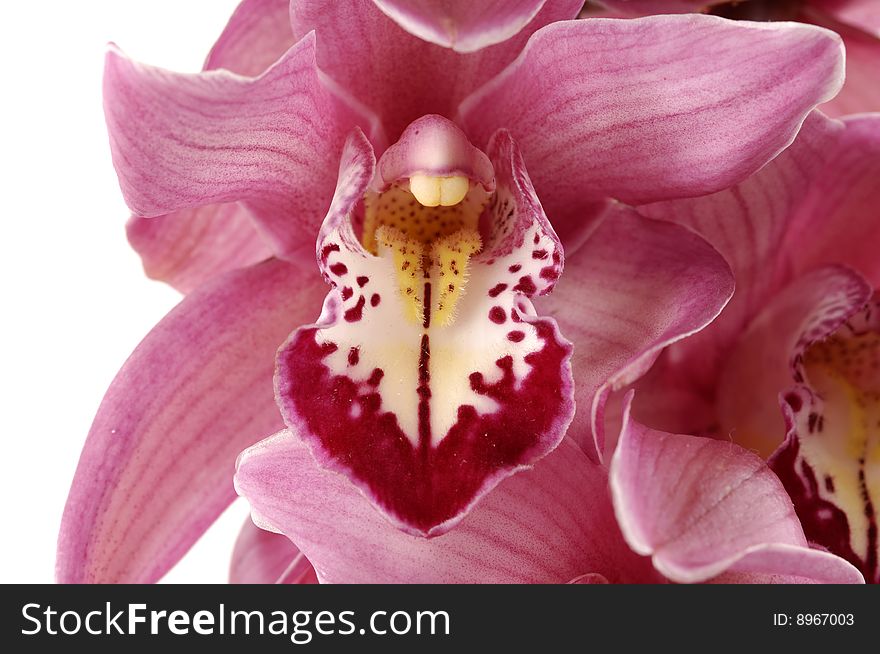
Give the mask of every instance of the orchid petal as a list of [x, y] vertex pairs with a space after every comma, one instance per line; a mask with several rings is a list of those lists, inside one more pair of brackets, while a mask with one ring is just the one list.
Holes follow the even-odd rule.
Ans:
[[224, 71], [210, 71], [194, 75], [176, 74], [131, 62], [113, 48], [107, 55], [105, 74], [105, 106], [113, 157], [126, 202], [136, 214], [149, 217], [216, 203], [244, 201], [276, 254], [293, 258], [311, 245], [311, 239], [332, 195], [335, 164], [345, 134], [359, 119], [323, 82], [314, 64], [314, 35], [300, 41], [259, 78], [246, 78]]
[[251, 268], [232, 272], [195, 291], [155, 327], [123, 366], [104, 398], [84, 447], [64, 513], [59, 541], [57, 576], [61, 582], [152, 582], [163, 575], [235, 497], [228, 479], [236, 456], [243, 448], [280, 426], [281, 421], [274, 403], [271, 382], [273, 353], [291, 327], [311, 315], [325, 289], [316, 276], [307, 276], [295, 266], [274, 260]]
[[505, 41], [516, 34], [531, 21], [544, 5], [547, 0], [490, 0], [476, 3], [471, 0], [446, 0], [440, 3], [423, 0], [374, 0], [375, 4], [388, 16], [409, 33], [427, 41], [463, 53], [469, 53]]
[[[721, 369], [739, 335], [790, 278], [793, 263], [812, 242], [812, 232], [821, 229], [826, 215], [802, 210], [814, 187], [822, 184], [825, 177], [836, 179], [839, 172], [829, 165], [844, 130], [842, 124], [814, 111], [807, 118], [794, 143], [760, 171], [733, 188], [698, 198], [667, 201], [639, 207], [639, 212], [647, 216], [677, 223], [694, 230], [709, 241], [731, 265], [737, 282], [737, 291], [731, 302], [710, 328], [672, 346], [639, 384], [633, 413], [638, 419], [657, 428], [685, 433], [703, 433], [717, 429], [716, 388]], [[765, 424], [780, 426], [775, 401], [776, 389], [763, 405]], [[802, 213], [809, 217], [809, 227], [798, 228]], [[750, 394], [741, 409], [754, 407], [754, 396]], [[801, 238], [792, 238], [792, 231], [803, 232]], [[759, 378], [779, 378], [775, 372]], [[785, 375], [784, 365], [778, 374]], [[840, 180], [846, 186], [851, 180]], [[776, 447], [771, 445], [767, 455]]]
[[718, 382], [717, 406], [723, 433], [735, 432], [738, 443], [768, 457], [780, 445], [785, 435], [777, 398], [782, 391], [791, 386], [791, 380], [796, 374], [796, 364], [808, 346], [829, 336], [870, 299], [872, 290], [858, 274], [840, 266], [828, 266], [803, 276], [777, 294], [762, 313], [758, 315], [730, 352]]
[[824, 550], [799, 545], [771, 544], [754, 547], [743, 553], [741, 558], [730, 566], [726, 571], [708, 580], [708, 583], [764, 584], [861, 584], [866, 583], [863, 575], [853, 566], [840, 557]]
[[713, 4], [720, 4], [726, 0], [600, 0], [600, 4], [608, 8], [626, 15], [635, 16], [643, 16], [655, 14], [674, 14], [702, 12]]
[[759, 457], [731, 443], [652, 430], [632, 420], [626, 411], [620, 439], [611, 463], [610, 482], [616, 515], [627, 543], [638, 553], [650, 557], [658, 570], [673, 581], [691, 583], [709, 580], [727, 571], [753, 574], [799, 576], [832, 583], [862, 583], [861, 573], [843, 559], [809, 548], [791, 502], [779, 480]]
[[[546, 2], [540, 12], [512, 38], [474, 53], [460, 53], [425, 41], [411, 34], [391, 20], [371, 2], [356, 0], [299, 0], [291, 3], [291, 16], [294, 34], [301, 37], [314, 29], [318, 34], [317, 59], [319, 67], [381, 117], [389, 139], [394, 141], [410, 123], [423, 115], [435, 113], [449, 117], [454, 115], [459, 102], [469, 93], [498, 73], [515, 58], [533, 32], [552, 22], [574, 18], [583, 3], [579, 0], [557, 0]], [[470, 3], [481, 6], [486, 3]]]
[[271, 251], [257, 231], [248, 210], [237, 204], [222, 204], [178, 211], [168, 215], [151, 218], [132, 216], [126, 227], [129, 242], [141, 257], [147, 277], [167, 282], [182, 293], [187, 293], [203, 283], [228, 271], [249, 266], [271, 257]]
[[[652, 380], [646, 379], [637, 396], [635, 407], [636, 416], [654, 426], [672, 430], [697, 431], [707, 425], [662, 424], [652, 417], [649, 421], [644, 412], [645, 400], [658, 402], [667, 413], [678, 404], [683, 418], [693, 418], [694, 402], [676, 403], [670, 392], [686, 393], [689, 388], [698, 395], [711, 397], [721, 364], [735, 340], [786, 281], [795, 255], [787, 246], [790, 231], [794, 229], [802, 203], [816, 184], [826, 175], [836, 175], [827, 167], [828, 153], [836, 150], [836, 142], [843, 130], [840, 123], [813, 112], [808, 117], [794, 143], [763, 169], [735, 187], [707, 196], [669, 201], [639, 207], [638, 212], [651, 217], [678, 223], [699, 233], [725, 257], [736, 277], [737, 293], [711, 328], [674, 346], [669, 358], [675, 361], [674, 369], [662, 359], [657, 363], [670, 369], [651, 371], [657, 382], [647, 386]], [[803, 248], [803, 242], [794, 240], [791, 250]]]
[[660, 580], [646, 560], [633, 554], [622, 540], [609, 502], [604, 469], [591, 463], [573, 442], [567, 440], [532, 469], [505, 480], [453, 530], [432, 540], [410, 535], [391, 526], [347, 480], [318, 466], [302, 439], [288, 432], [282, 432], [246, 450], [239, 459], [235, 481], [238, 492], [249, 500], [259, 524], [287, 534], [310, 560], [324, 583], [562, 583], [593, 570], [615, 583]]
[[877, 72], [880, 68], [880, 5], [870, 0], [865, 3], [852, 0], [812, 0], [809, 6], [805, 7], [799, 19], [837, 32], [842, 37], [846, 51], [846, 82], [838, 95], [819, 107], [826, 114], [836, 117], [880, 110], [880, 85], [877, 80]]
[[578, 408], [571, 431], [587, 451], [603, 456], [605, 447], [603, 421], [604, 405], [609, 392], [631, 382], [649, 366], [664, 347], [706, 326], [723, 308], [733, 292], [733, 280], [727, 264], [705, 241], [683, 228], [643, 218], [620, 206], [601, 225], [583, 246], [567, 257], [567, 269], [552, 295], [537, 302], [538, 312], [555, 316], [563, 333], [573, 341], [575, 347], [572, 362]]
[[608, 195], [632, 204], [708, 193], [728, 187], [754, 172], [790, 144], [805, 116], [816, 104], [834, 97], [843, 80], [843, 48], [839, 37], [830, 31], [799, 24], [743, 23], [702, 15], [679, 15], [627, 20], [591, 19], [554, 24], [536, 32], [516, 62], [461, 104], [461, 120], [478, 146], [499, 127], [507, 127], [520, 144], [539, 196], [552, 221], [576, 220], [583, 204]]
[[726, 5], [717, 12], [725, 17], [758, 21], [776, 21], [795, 20], [820, 26], [836, 32], [842, 37], [846, 52], [846, 82], [836, 97], [820, 105], [823, 112], [833, 117], [880, 110], [880, 86], [877, 82], [877, 72], [880, 68], [880, 5], [873, 0], [811, 0], [798, 10], [798, 3], [755, 0], [739, 3], [726, 3], [721, 0], [611, 0], [601, 3], [611, 10], [598, 15], [605, 17], [634, 17], [658, 14], [688, 13], [708, 10], [714, 5]]
[[[127, 226], [129, 242], [142, 258], [145, 272], [151, 278], [167, 282], [181, 292], [187, 293], [205, 281], [224, 272], [256, 263], [271, 256], [271, 250], [261, 237], [249, 212], [238, 204], [217, 204], [187, 209], [148, 219], [133, 215]], [[244, 0], [238, 7], [208, 57], [203, 69], [210, 70], [222, 68], [244, 76], [256, 76], [264, 72], [295, 43], [289, 22], [288, 0]]]
[[811, 8], [821, 11], [842, 23], [858, 28], [871, 35], [880, 38], [880, 5], [873, 0], [810, 0]]
[[261, 529], [253, 524], [249, 518], [243, 526], [235, 545], [230, 570], [230, 583], [237, 584], [255, 583], [260, 584], [286, 583], [291, 584], [311, 584], [318, 583], [314, 569], [304, 555], [284, 536]]
[[[359, 244], [351, 219], [373, 176], [373, 153], [361, 134], [351, 138], [344, 154], [336, 197], [320, 234], [317, 247], [322, 272], [334, 288], [327, 297], [321, 319], [294, 332], [279, 351], [276, 378], [277, 398], [287, 425], [306, 440], [320, 464], [347, 475], [400, 529], [433, 537], [453, 527], [479, 500], [502, 480], [536, 462], [560, 443], [573, 414], [570, 348], [552, 320], [538, 317], [528, 299], [551, 291], [563, 267], [561, 246], [532, 191], [518, 151], [507, 133], [499, 131], [482, 163], [495, 166], [493, 186], [496, 195], [479, 219], [488, 223], [486, 239], [463, 273], [462, 250], [453, 250], [451, 269], [433, 269], [402, 292], [391, 256], [373, 256]], [[452, 123], [434, 115], [411, 124], [395, 148], [385, 152], [392, 162], [378, 170], [408, 170], [398, 159], [414, 139], [457, 141], [446, 134]], [[456, 170], [466, 169], [475, 160], [471, 145], [448, 148], [462, 157]], [[462, 293], [444, 323], [440, 310], [447, 292]], [[418, 319], [414, 319], [412, 298], [417, 299]], [[473, 189], [481, 186], [479, 179], [470, 179]]]
[[820, 109], [830, 115], [836, 117], [867, 112], [880, 112], [880, 84], [877, 79], [880, 68], [880, 38], [865, 35], [856, 31], [839, 28], [846, 48], [846, 82], [840, 93], [831, 100], [821, 105]]
[[808, 270], [818, 265], [843, 261], [858, 270], [875, 288], [880, 287], [880, 262], [877, 245], [880, 240], [880, 221], [876, 220], [880, 191], [880, 115], [852, 116], [844, 120], [845, 129], [837, 138], [833, 148], [827, 148], [822, 154], [826, 166], [812, 180], [799, 212], [797, 224], [792, 229], [785, 247], [793, 260], [796, 273]]
[[205, 70], [225, 69], [243, 76], [254, 77], [260, 75], [287, 52], [295, 43], [289, 20], [289, 0], [243, 0], [236, 9], [223, 32], [209, 54], [204, 65]]
[[725, 572], [709, 580], [704, 583], [711, 584], [750, 585], [766, 585], [781, 584], [785, 585], [798, 584], [816, 584], [821, 583], [814, 579], [795, 575], [769, 574], [746, 573], [734, 572]]
[[846, 50], [846, 82], [838, 95], [832, 100], [819, 107], [831, 116], [843, 116], [871, 111], [875, 112], [880, 111], [880, 86], [877, 82], [877, 70], [880, 70], [880, 38], [868, 37], [848, 33], [842, 35]]
[[602, 575], [595, 573], [586, 573], [588, 574], [581, 575], [567, 582], [569, 584], [583, 585], [606, 584], [610, 582]]

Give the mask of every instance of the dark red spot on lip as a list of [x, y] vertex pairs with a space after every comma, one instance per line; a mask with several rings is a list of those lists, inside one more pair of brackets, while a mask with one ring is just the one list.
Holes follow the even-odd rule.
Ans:
[[488, 295], [493, 298], [497, 297], [500, 293], [507, 289], [508, 285], [504, 283], [497, 284], [488, 291]]
[[532, 252], [532, 258], [538, 260], [546, 259], [549, 255], [548, 251], [543, 249], [539, 249]]
[[494, 323], [499, 324], [503, 324], [506, 320], [506, 314], [504, 308], [497, 306], [495, 306], [490, 309], [488, 316], [490, 320]]
[[538, 233], [536, 233], [533, 240], [534, 244], [537, 245], [540, 241], [540, 234]]
[[359, 360], [359, 347], [351, 347], [348, 354], [348, 363], [350, 366], [354, 366], [358, 364]]
[[530, 296], [536, 293], [537, 288], [530, 276], [527, 275], [520, 278], [518, 284], [512, 288], [513, 290], [524, 294]]
[[347, 286], [342, 288], [341, 295], [343, 300], [346, 301], [352, 297], [353, 295], [353, 289]]
[[365, 276], [358, 276], [356, 279], [357, 284], [361, 287], [365, 286], [369, 281], [369, 277]]
[[793, 411], [797, 412], [801, 410], [802, 406], [802, 401], [799, 395], [795, 393], [787, 393], [784, 398], [786, 402], [791, 408]]
[[322, 264], [323, 262], [325, 265], [331, 253], [340, 251], [339, 244], [332, 243], [327, 245], [322, 248], [321, 257]]
[[508, 333], [507, 336], [508, 340], [517, 343], [522, 341], [525, 337], [525, 333], [519, 330], [515, 330]]
[[509, 267], [509, 272], [514, 273], [516, 273], [520, 271], [522, 267], [521, 264], [515, 264]]
[[371, 373], [371, 374], [367, 381], [369, 385], [374, 387], [378, 386], [380, 382], [384, 375], [383, 369], [379, 368], [375, 368]]
[[325, 342], [320, 345], [320, 351], [322, 358], [328, 356], [337, 350], [338, 346], [332, 342]]
[[522, 320], [518, 312], [514, 307], [512, 310], [511, 308], [511, 319], [512, 321], [517, 323], [522, 322]]
[[365, 297], [361, 295], [355, 306], [345, 311], [344, 318], [347, 322], [355, 322], [361, 320], [365, 303]]
[[370, 302], [371, 306], [374, 307], [378, 306], [381, 300], [381, 298], [379, 294], [374, 293], [371, 297]]
[[549, 281], [553, 281], [559, 278], [560, 274], [559, 268], [555, 266], [547, 266], [542, 268], [540, 272], [540, 277]]
[[330, 272], [337, 276], [345, 275], [348, 271], [347, 266], [343, 263], [339, 262], [330, 266]]

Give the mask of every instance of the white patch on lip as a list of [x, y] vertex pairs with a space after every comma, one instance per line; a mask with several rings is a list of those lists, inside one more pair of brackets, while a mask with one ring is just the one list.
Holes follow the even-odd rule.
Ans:
[[[422, 335], [428, 333], [430, 348], [430, 421], [433, 445], [438, 444], [457, 421], [459, 406], [471, 405], [482, 416], [499, 410], [496, 400], [473, 391], [470, 379], [472, 373], [479, 372], [487, 384], [498, 382], [504, 374], [495, 361], [510, 355], [517, 388], [533, 367], [524, 360], [526, 356], [541, 349], [542, 343], [532, 325], [514, 320], [513, 310], [520, 315], [533, 314], [530, 301], [512, 290], [525, 269], [512, 274], [508, 269], [530, 255], [538, 228], [534, 226], [524, 234], [527, 247], [490, 262], [480, 257], [473, 259], [467, 291], [459, 301], [454, 322], [448, 326], [433, 324], [426, 330], [408, 317], [409, 307], [400, 294], [394, 264], [386, 257], [354, 256], [349, 253], [333, 252], [328, 256], [327, 269], [344, 262], [347, 272], [333, 279], [340, 293], [345, 288], [351, 289], [351, 296], [343, 300], [340, 318], [334, 325], [316, 332], [318, 344], [330, 342], [338, 348], [322, 361], [333, 374], [346, 376], [373, 392], [367, 382], [377, 367], [385, 372], [376, 388], [381, 398], [381, 411], [394, 413], [400, 427], [414, 445], [418, 444], [419, 422], [419, 368]], [[346, 311], [356, 308], [359, 302], [362, 306], [360, 320], [349, 321], [344, 318]], [[500, 324], [489, 318], [494, 307], [503, 311], [504, 319]], [[501, 283], [507, 283], [505, 290], [491, 297], [489, 291]], [[546, 236], [540, 235], [535, 248], [552, 245]], [[353, 347], [357, 349], [357, 363], [353, 366], [349, 356]], [[516, 343], [509, 338], [511, 331], [523, 335]], [[329, 235], [325, 242], [343, 242], [337, 235]], [[358, 286], [357, 277], [369, 278], [363, 286]], [[380, 296], [374, 307], [371, 297]]]
[[[341, 318], [334, 326], [317, 331], [317, 343], [333, 342], [338, 348], [322, 361], [333, 374], [346, 376], [364, 385], [377, 367], [385, 372], [376, 390], [381, 398], [381, 411], [394, 413], [400, 427], [415, 447], [418, 443], [419, 366], [423, 328], [412, 321], [407, 314], [409, 307], [402, 299], [396, 283], [396, 270], [389, 260], [377, 257], [363, 260], [360, 271], [350, 271], [345, 277], [366, 276], [371, 280], [360, 291], [367, 291], [362, 320], [350, 323]], [[472, 341], [475, 329], [463, 334], [451, 327], [429, 329], [430, 351], [431, 426], [435, 442], [439, 442], [456, 420], [459, 405], [470, 404], [481, 414], [493, 412], [498, 408], [494, 401], [471, 390], [469, 375], [484, 366], [492, 352], [481, 345], [482, 340]], [[352, 367], [349, 362], [350, 347], [358, 347], [358, 363]], [[349, 300], [343, 302], [343, 311], [356, 305], [359, 293], [355, 293]], [[371, 306], [370, 299], [377, 292], [381, 299], [376, 307]], [[443, 352], [443, 341], [454, 347]], [[487, 362], [494, 368], [496, 356]], [[444, 339], [443, 332], [450, 334]]]

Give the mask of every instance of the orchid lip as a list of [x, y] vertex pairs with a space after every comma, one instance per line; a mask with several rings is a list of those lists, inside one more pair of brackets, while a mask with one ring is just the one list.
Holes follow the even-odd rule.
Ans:
[[858, 567], [867, 579], [880, 582], [880, 451], [880, 301], [874, 300], [847, 321], [825, 340], [813, 344], [797, 359], [795, 373], [798, 386], [782, 394], [781, 401], [789, 433], [786, 442], [773, 456], [771, 464], [791, 495], [808, 537], [842, 556]]
[[350, 477], [394, 524], [414, 534], [436, 535], [452, 527], [493, 485], [554, 449], [572, 416], [570, 348], [552, 321], [537, 317], [529, 298], [550, 291], [563, 268], [562, 248], [528, 183], [522, 163], [510, 137], [503, 132], [489, 145], [490, 158], [472, 145], [454, 124], [438, 116], [426, 116], [411, 125], [371, 171], [365, 139], [350, 139], [343, 163], [337, 197], [322, 228], [317, 247], [319, 266], [331, 287], [320, 322], [297, 330], [280, 350], [276, 371], [276, 395], [287, 425], [306, 439], [319, 462]]

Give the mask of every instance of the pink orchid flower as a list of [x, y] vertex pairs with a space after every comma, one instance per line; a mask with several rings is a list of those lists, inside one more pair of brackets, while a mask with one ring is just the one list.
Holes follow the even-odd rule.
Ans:
[[[603, 222], [605, 197], [640, 203], [717, 192], [755, 172], [790, 143], [808, 112], [840, 89], [843, 63], [840, 41], [833, 33], [807, 25], [749, 25], [706, 16], [663, 16], [630, 21], [574, 20], [580, 1], [489, 3], [483, 12], [466, 3], [293, 1], [245, 0], [198, 74], [179, 74], [135, 64], [113, 47], [106, 61], [105, 104], [114, 160], [133, 218], [128, 232], [149, 273], [191, 293], [142, 342], [114, 380], [93, 423], [69, 497], [59, 542], [58, 577], [64, 581], [154, 581], [172, 566], [235, 496], [229, 478], [236, 455], [269, 434], [279, 433], [242, 455], [236, 480], [260, 524], [282, 531], [299, 544], [321, 580], [388, 579], [388, 569], [368, 565], [396, 542], [437, 580], [454, 580], [450, 539], [478, 557], [481, 543], [498, 542], [512, 557], [486, 549], [494, 574], [470, 574], [471, 580], [545, 580], [641, 578], [631, 570], [688, 582], [736, 573], [853, 581], [853, 567], [837, 557], [809, 549], [781, 486], [739, 450], [726, 453], [768, 484], [728, 505], [719, 496], [703, 498], [703, 513], [741, 530], [724, 548], [684, 523], [657, 524], [645, 502], [662, 490], [633, 489], [624, 446], [616, 473], [588, 460], [572, 439], [588, 443], [597, 431], [609, 390], [638, 377], [664, 347], [710, 323], [732, 294], [729, 268], [712, 248], [686, 230], [629, 214]], [[578, 541], [576, 552], [561, 559], [544, 547], [554, 505], [575, 521], [558, 524], [556, 545]], [[770, 522], [748, 521], [742, 506], [765, 500]], [[639, 451], [647, 431], [633, 422], [620, 441]], [[684, 550], [663, 564], [669, 537], [679, 531]], [[297, 556], [284, 569], [293, 580], [312, 576]], [[616, 521], [638, 555], [653, 554], [654, 566], [622, 547]], [[293, 489], [305, 483], [318, 493], [311, 505]], [[525, 567], [515, 553], [552, 561]], [[326, 545], [326, 556], [309, 545], [309, 537]], [[511, 541], [499, 538], [508, 515]], [[256, 557], [268, 569], [279, 558]], [[689, 437], [669, 437], [688, 450]], [[264, 541], [244, 533], [243, 543]]]
[[880, 114], [868, 114], [836, 121], [816, 112], [808, 118], [793, 145], [753, 177], [728, 190], [701, 198], [658, 203], [638, 208], [642, 214], [686, 225], [706, 237], [726, 258], [736, 274], [737, 292], [718, 320], [700, 334], [669, 348], [637, 386], [634, 415], [654, 426], [686, 433], [715, 434], [766, 456], [790, 492], [809, 539], [850, 560], [870, 582], [880, 582], [878, 531], [880, 488], [880, 309], [875, 291], [880, 287], [880, 222], [877, 211], [880, 193]]
[[587, 15], [625, 16], [645, 16], [653, 14], [708, 12], [730, 18], [760, 21], [768, 20], [783, 21], [796, 21], [823, 26], [840, 34], [844, 41], [847, 53], [846, 70], [846, 82], [840, 93], [821, 107], [822, 111], [834, 117], [863, 112], [880, 111], [880, 85], [877, 80], [877, 72], [880, 68], [880, 4], [875, 0], [613, 0], [600, 0], [594, 3], [588, 3]]

